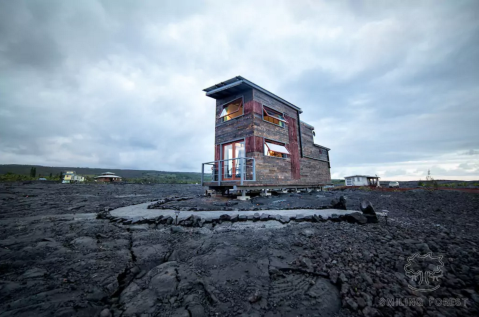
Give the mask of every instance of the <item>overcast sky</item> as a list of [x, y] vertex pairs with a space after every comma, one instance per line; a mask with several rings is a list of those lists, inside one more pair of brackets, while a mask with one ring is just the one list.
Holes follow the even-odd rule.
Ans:
[[302, 120], [316, 127], [316, 143], [329, 147], [333, 179], [354, 174], [377, 174], [385, 179], [424, 179], [428, 169], [435, 178], [464, 179], [479, 179], [479, 1], [230, 1], [18, 1], [0, 0], [0, 163], [58, 166], [148, 169], [171, 171], [200, 171], [201, 163], [213, 160], [215, 100], [205, 96], [202, 89], [235, 76], [240, 75], [280, 96], [303, 109]]

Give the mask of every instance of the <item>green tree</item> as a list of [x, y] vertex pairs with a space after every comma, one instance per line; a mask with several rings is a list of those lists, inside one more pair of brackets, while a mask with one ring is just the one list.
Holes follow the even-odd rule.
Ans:
[[36, 169], [35, 167], [31, 167], [30, 173], [30, 177], [33, 178], [37, 177], [36, 176]]

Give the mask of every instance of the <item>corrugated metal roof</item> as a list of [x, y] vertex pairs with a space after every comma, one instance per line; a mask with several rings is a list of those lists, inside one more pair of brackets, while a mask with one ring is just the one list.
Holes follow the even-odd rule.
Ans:
[[206, 95], [215, 99], [218, 99], [226, 97], [231, 94], [239, 92], [248, 88], [254, 88], [283, 103], [302, 113], [302, 109], [276, 95], [261, 87], [248, 80], [241, 76], [237, 76], [235, 77], [204, 89]]

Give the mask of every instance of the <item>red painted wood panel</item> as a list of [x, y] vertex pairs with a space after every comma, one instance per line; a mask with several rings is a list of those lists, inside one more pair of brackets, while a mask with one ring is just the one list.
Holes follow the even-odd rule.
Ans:
[[254, 152], [254, 136], [250, 136], [245, 138], [245, 152], [247, 153]]
[[220, 145], [216, 145], [215, 148], [215, 161], [222, 159], [220, 157]]
[[244, 104], [244, 114], [248, 114], [252, 112], [253, 110], [253, 100], [249, 101]]
[[262, 114], [262, 105], [260, 102], [253, 100], [249, 101], [244, 104], [244, 113], [247, 114], [251, 113], [252, 112], [259, 114]]
[[251, 136], [246, 138], [245, 145], [246, 149], [246, 153], [255, 152], [262, 152], [263, 144], [263, 139], [260, 137], [255, 136]]
[[262, 137], [255, 136], [255, 148], [256, 152], [263, 153], [264, 149], [264, 141]]
[[289, 146], [288, 144], [287, 148], [290, 152], [292, 175], [292, 179], [300, 179], [300, 159], [298, 141], [298, 131], [297, 120], [286, 115], [286, 119], [288, 123]]
[[261, 115], [262, 113], [262, 105], [261, 103], [257, 101], [253, 101], [253, 112]]

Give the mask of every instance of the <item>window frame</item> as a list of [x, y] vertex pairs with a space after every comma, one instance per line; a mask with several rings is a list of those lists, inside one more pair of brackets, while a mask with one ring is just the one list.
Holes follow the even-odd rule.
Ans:
[[[233, 99], [220, 105], [221, 111], [219, 115], [217, 116], [217, 120], [219, 120], [219, 123], [225, 123], [237, 118], [238, 118], [244, 115], [244, 97], [243, 95], [241, 96]], [[224, 119], [228, 116], [241, 110], [239, 109], [229, 114], [228, 114], [221, 116], [221, 114], [225, 108], [225, 107], [234, 102], [238, 100], [241, 99], [241, 105], [242, 106], [238, 107], [242, 109], [242, 113], [239, 115], [233, 118], [229, 119], [225, 121]]]
[[[291, 154], [287, 148], [286, 147], [286, 143], [273, 140], [269, 139], [263, 138], [263, 156], [268, 157], [272, 157], [277, 158], [286, 159], [290, 158]], [[267, 143], [279, 145], [284, 147], [288, 153], [284, 153], [275, 151], [271, 151], [267, 145], [266, 146]], [[270, 152], [280, 153], [283, 156], [279, 157], [281, 156], [268, 155], [266, 149], [267, 147]]]
[[[263, 103], [262, 108], [262, 117], [263, 121], [270, 123], [282, 128], [286, 128], [286, 124], [288, 124], [287, 119], [286, 121], [284, 112], [281, 112], [265, 105]], [[283, 122], [283, 125], [277, 124], [273, 122], [266, 120], [265, 119], [265, 114], [269, 117], [273, 118], [281, 122]], [[273, 113], [276, 113], [282, 116], [283, 119], [277, 118], [273, 116], [271, 116], [268, 112], [268, 110]]]

